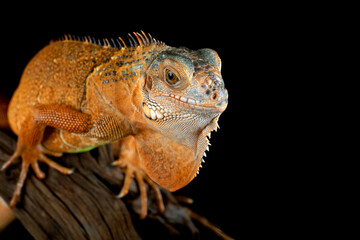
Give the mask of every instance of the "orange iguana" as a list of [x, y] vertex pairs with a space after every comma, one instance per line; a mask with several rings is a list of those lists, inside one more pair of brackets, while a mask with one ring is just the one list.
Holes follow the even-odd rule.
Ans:
[[89, 37], [78, 39], [68, 36], [61, 40], [52, 42], [36, 54], [24, 70], [20, 83], [10, 102], [8, 113], [8, 118], [11, 128], [18, 136], [17, 149], [8, 161], [2, 166], [2, 170], [6, 169], [18, 159], [22, 159], [21, 172], [9, 206], [14, 207], [20, 194], [30, 165], [38, 178], [46, 177], [39, 166], [38, 161], [46, 163], [51, 167], [65, 174], [71, 174], [73, 170], [64, 167], [49, 159], [46, 155], [58, 157], [64, 152], [69, 153], [87, 151], [100, 145], [120, 140], [120, 158], [112, 164], [124, 168], [125, 176], [124, 185], [118, 197], [127, 195], [131, 179], [135, 177], [139, 187], [142, 206], [141, 217], [145, 217], [147, 210], [146, 204], [147, 200], [144, 181], [148, 182], [156, 194], [159, 208], [163, 209], [160, 191], [155, 183], [171, 191], [184, 187], [195, 177], [201, 164], [203, 155], [209, 144], [207, 137], [211, 131], [216, 129], [219, 116], [226, 109], [228, 96], [220, 73], [221, 62], [217, 53], [210, 49], [202, 49], [195, 51], [184, 48], [174, 48], [154, 39], [149, 35], [142, 32], [129, 35], [129, 46], [121, 39], [105, 39], [101, 42]]

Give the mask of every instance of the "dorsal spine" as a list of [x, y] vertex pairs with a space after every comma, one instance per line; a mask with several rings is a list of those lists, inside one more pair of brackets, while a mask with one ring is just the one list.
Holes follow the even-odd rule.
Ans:
[[142, 31], [139, 32], [133, 32], [133, 34], [128, 33], [128, 44], [120, 37], [113, 39], [115, 38], [109, 38], [97, 39], [93, 37], [87, 36], [81, 37], [69, 34], [65, 34], [61, 39], [58, 40], [62, 41], [76, 41], [93, 44], [98, 45], [104, 47], [120, 49], [125, 48], [135, 48], [139, 46], [148, 46], [152, 45], [161, 46], [165, 46], [164, 42], [159, 41], [152, 37], [150, 33], [147, 34]]

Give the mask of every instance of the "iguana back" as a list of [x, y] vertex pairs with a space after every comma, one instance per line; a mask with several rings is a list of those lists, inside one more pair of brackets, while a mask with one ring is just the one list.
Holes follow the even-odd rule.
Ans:
[[40, 104], [50, 104], [65, 106], [78, 110], [81, 110], [81, 105], [85, 98], [87, 77], [94, 71], [94, 68], [110, 60], [116, 49], [112, 48], [107, 48], [94, 44], [88, 44], [78, 41], [56, 41], [51, 43], [36, 54], [27, 65], [24, 71], [19, 85], [12, 98], [10, 103], [8, 117], [13, 131], [18, 134], [21, 125], [25, 119], [28, 112], [33, 106]]

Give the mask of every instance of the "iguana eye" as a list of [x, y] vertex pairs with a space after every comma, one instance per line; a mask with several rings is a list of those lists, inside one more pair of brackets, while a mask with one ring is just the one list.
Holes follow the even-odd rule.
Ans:
[[171, 70], [167, 69], [165, 71], [166, 82], [171, 85], [173, 85], [177, 84], [180, 80], [175, 73], [174, 74]]

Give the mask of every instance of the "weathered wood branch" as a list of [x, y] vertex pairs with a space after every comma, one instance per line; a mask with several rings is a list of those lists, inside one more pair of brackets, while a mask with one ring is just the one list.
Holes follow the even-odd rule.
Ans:
[[[76, 168], [75, 173], [69, 176], [60, 173], [53, 169], [46, 169], [46, 165], [40, 165], [47, 174], [46, 180], [38, 180], [31, 170], [25, 185], [20, 201], [14, 210], [16, 216], [31, 235], [36, 239], [152, 239], [196, 239], [200, 236], [198, 230], [193, 224], [188, 214], [168, 191], [162, 189], [165, 207], [165, 214], [158, 213], [155, 197], [152, 191], [148, 189], [148, 217], [144, 220], [139, 220], [140, 201], [136, 185], [132, 183], [129, 194], [123, 199], [114, 198], [123, 184], [123, 172], [117, 167], [110, 166], [113, 159], [111, 145], [106, 145], [89, 152], [78, 154], [65, 154], [62, 158], [54, 159], [64, 166]], [[16, 166], [12, 166], [4, 172], [0, 172], [0, 195], [9, 203], [20, 171], [20, 161]], [[15, 149], [16, 145], [16, 137], [0, 131], [0, 166], [8, 159]]]

